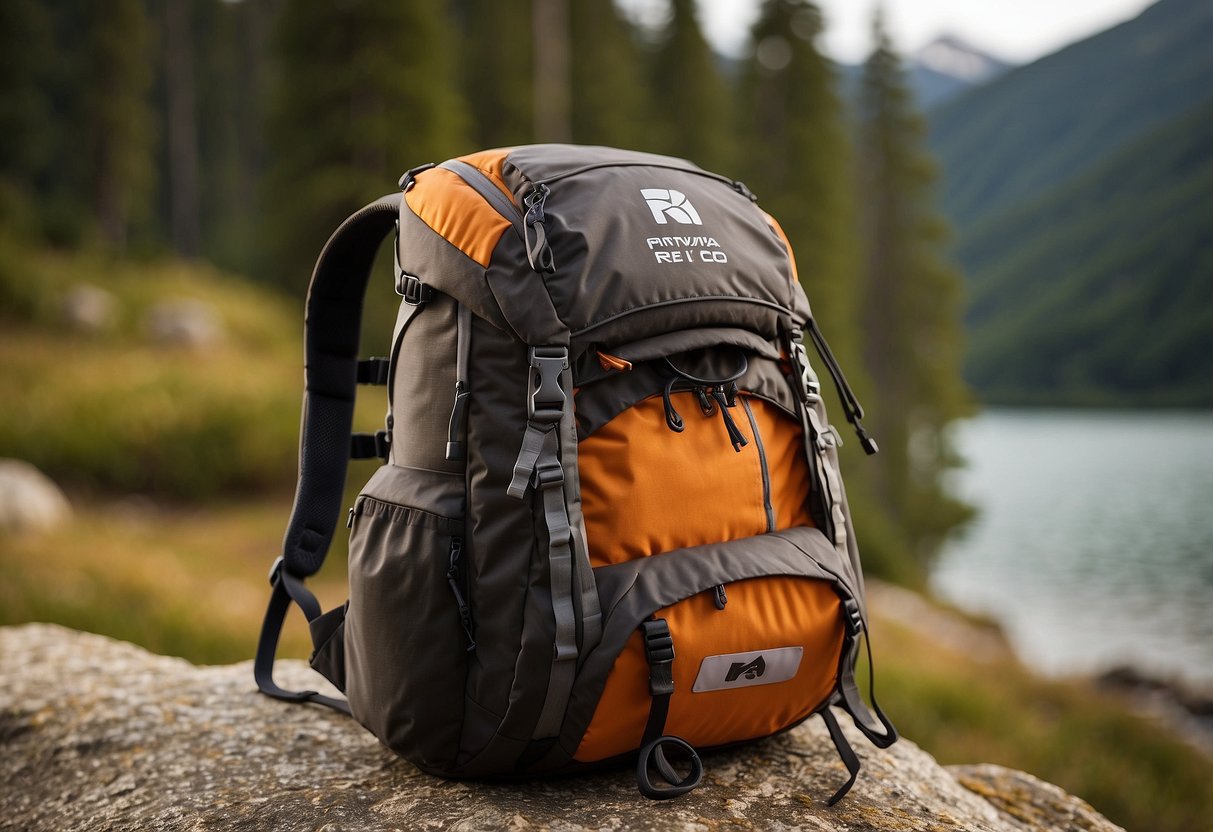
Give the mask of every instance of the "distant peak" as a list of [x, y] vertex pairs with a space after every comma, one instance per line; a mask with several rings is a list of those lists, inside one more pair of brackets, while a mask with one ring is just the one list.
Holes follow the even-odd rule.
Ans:
[[1009, 64], [985, 51], [968, 43], [955, 35], [947, 34], [938, 37], [915, 52], [911, 57], [915, 63], [939, 73], [972, 83], [979, 83], [1007, 69]]

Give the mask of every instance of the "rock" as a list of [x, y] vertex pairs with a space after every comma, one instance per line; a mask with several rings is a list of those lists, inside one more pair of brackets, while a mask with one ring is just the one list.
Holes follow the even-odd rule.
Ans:
[[[352, 720], [322, 708], [281, 703], [254, 693], [249, 662], [223, 667], [194, 667], [183, 660], [153, 655], [133, 646], [47, 624], [0, 629], [0, 826], [37, 832], [84, 830], [402, 830], [406, 829], [691, 830], [738, 829], [882, 830], [913, 829], [1019, 832], [1030, 828], [1117, 830], [1084, 802], [1027, 775], [987, 765], [946, 770], [908, 740], [880, 752], [848, 730], [865, 767], [848, 798], [831, 809], [824, 802], [843, 778], [842, 768], [819, 720], [744, 749], [707, 755], [705, 783], [691, 795], [663, 804], [640, 799], [627, 767], [597, 774], [505, 784], [450, 781], [427, 776], [393, 755]], [[316, 686], [321, 680], [300, 661], [283, 661], [276, 676], [287, 686]]]
[[12, 531], [17, 532], [48, 529], [67, 521], [71, 515], [70, 504], [60, 488], [34, 466], [21, 460], [11, 459], [0, 459], [0, 531]]
[[89, 284], [81, 284], [73, 287], [64, 297], [61, 307], [62, 318], [70, 328], [79, 332], [91, 334], [110, 330], [114, 327], [116, 306], [113, 294], [103, 289]]
[[146, 316], [145, 329], [153, 342], [163, 345], [199, 349], [215, 345], [222, 340], [224, 334], [221, 316], [211, 304], [196, 299], [178, 298], [159, 302], [150, 308]]

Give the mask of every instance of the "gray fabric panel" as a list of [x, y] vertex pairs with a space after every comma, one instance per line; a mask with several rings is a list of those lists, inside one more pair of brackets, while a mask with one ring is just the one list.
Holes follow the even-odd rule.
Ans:
[[378, 468], [361, 490], [361, 494], [388, 503], [417, 507], [434, 514], [454, 518], [464, 517], [466, 501], [462, 471], [457, 473], [392, 465], [385, 465]]
[[414, 318], [403, 333], [395, 360], [392, 382], [392, 411], [393, 417], [392, 460], [396, 465], [457, 473], [463, 470], [462, 462], [445, 459], [450, 416], [455, 394], [457, 346], [457, 303], [448, 296], [437, 293]]
[[[632, 370], [613, 374], [592, 384], [583, 384], [576, 396], [576, 407], [579, 437], [583, 440], [620, 413], [644, 399], [661, 393], [667, 376], [657, 364], [646, 363], [635, 366]], [[775, 361], [752, 358], [747, 373], [738, 382], [739, 388], [773, 403], [789, 415], [798, 418], [796, 399], [789, 382]]]
[[[525, 618], [529, 626], [528, 586], [546, 581], [546, 558], [539, 573], [536, 550], [543, 541], [537, 539], [537, 525], [543, 521], [533, 515], [533, 500], [519, 501], [506, 494], [527, 420], [526, 397], [529, 362], [526, 346], [479, 318], [472, 319], [470, 366], [474, 369], [473, 394], [469, 403], [467, 457], [468, 531], [474, 607], [478, 621], [477, 650], [469, 672], [468, 695], [478, 706], [469, 716], [481, 722], [503, 719], [511, 705], [511, 695]], [[465, 735], [465, 751], [470, 758], [482, 751], [482, 738], [491, 732], [487, 726], [479, 723]], [[546, 653], [535, 706], [537, 716], [551, 660], [551, 630], [549, 626]], [[529, 727], [514, 738], [523, 743], [530, 740]], [[545, 617], [551, 618], [550, 600]]]
[[613, 664], [634, 630], [653, 612], [717, 585], [755, 577], [785, 575], [817, 578], [842, 585], [851, 596], [856, 593], [845, 557], [814, 527], [798, 527], [774, 533], [731, 542], [694, 547], [595, 569], [604, 609], [608, 610], [601, 643], [583, 662], [572, 696], [558, 750], [543, 760], [542, 767], [558, 766], [566, 762], [575, 751], [591, 719]]
[[[783, 243], [751, 202], [726, 183], [689, 170], [670, 167], [602, 167], [554, 182], [545, 203], [545, 227], [558, 272], [544, 277], [557, 311], [576, 334], [643, 307], [704, 298], [747, 300], [792, 313], [795, 286]], [[699, 224], [686, 224], [673, 220], [659, 221], [643, 191], [675, 191], [693, 205]], [[680, 327], [666, 326], [630, 336], [630, 340]]]
[[637, 151], [632, 151], [600, 146], [588, 146], [553, 143], [515, 147], [511, 150], [503, 166], [503, 174], [506, 182], [516, 193], [529, 182], [547, 181], [590, 166], [609, 164], [647, 165], [671, 168], [715, 176], [727, 182], [727, 178], [714, 174], [709, 174], [693, 163], [681, 158]]
[[638, 362], [703, 348], [724, 345], [738, 347], [768, 359], [778, 359], [779, 351], [773, 342], [746, 330], [722, 327], [693, 330], [682, 330], [665, 333], [635, 342], [623, 344], [614, 349], [605, 348], [608, 353], [629, 361]]
[[[457, 608], [446, 580], [452, 537], [463, 535], [461, 521], [397, 503], [362, 496], [356, 507], [350, 547], [350, 599], [345, 625], [347, 695], [354, 716], [394, 751], [428, 770], [451, 770], [458, 753], [468, 655]], [[417, 488], [413, 472], [385, 465], [374, 484], [378, 493], [403, 495]], [[462, 499], [462, 480], [446, 477], [442, 494], [427, 494], [428, 505], [450, 505]]]

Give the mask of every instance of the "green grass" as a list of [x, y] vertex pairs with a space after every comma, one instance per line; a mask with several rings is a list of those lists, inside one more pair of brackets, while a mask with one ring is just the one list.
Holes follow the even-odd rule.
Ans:
[[[0, 402], [0, 456], [24, 458], [63, 483], [95, 493], [140, 493], [191, 500], [260, 492], [294, 481], [303, 378], [301, 305], [200, 264], [119, 262], [96, 256], [21, 252], [0, 240]], [[188, 298], [209, 304], [222, 321], [224, 335], [218, 343], [199, 350], [154, 345], [143, 330], [147, 312], [156, 302]], [[63, 324], [59, 310], [68, 291], [81, 283], [102, 287], [114, 297], [114, 324], [101, 333], [79, 333]], [[381, 393], [362, 396], [359, 424], [365, 429], [381, 424], [386, 403]]]
[[982, 659], [948, 650], [897, 624], [879, 620], [874, 643], [880, 701], [902, 733], [932, 753], [942, 764], [995, 763], [1032, 773], [1079, 796], [1126, 829], [1147, 832], [1206, 832], [1213, 829], [1213, 761], [1180, 741], [1164, 727], [1131, 711], [1123, 700], [1084, 681], [1044, 681], [1007, 658]]

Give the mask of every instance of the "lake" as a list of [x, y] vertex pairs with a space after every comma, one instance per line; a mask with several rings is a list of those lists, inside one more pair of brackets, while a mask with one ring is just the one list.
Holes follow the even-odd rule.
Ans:
[[1213, 687], [1213, 413], [1058, 411], [995, 409], [957, 426], [957, 447], [969, 464], [953, 475], [952, 491], [980, 509], [979, 518], [945, 546], [931, 574], [932, 590], [963, 609], [988, 615], [1001, 624], [1016, 651], [1026, 663], [1047, 675], [1090, 674], [1123, 664], [1160, 678]]

